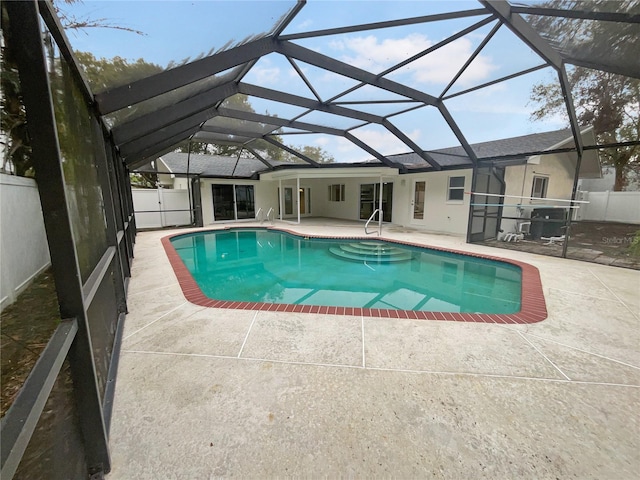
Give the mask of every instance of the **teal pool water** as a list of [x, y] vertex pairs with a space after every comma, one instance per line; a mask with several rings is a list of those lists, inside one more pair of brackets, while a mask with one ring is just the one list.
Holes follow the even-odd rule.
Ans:
[[205, 295], [211, 299], [232, 301], [443, 312], [496, 313], [510, 314], [520, 311], [522, 272], [519, 267], [508, 263], [459, 254], [368, 239], [361, 240], [304, 238], [278, 231], [239, 229], [193, 233], [172, 237], [171, 243]]

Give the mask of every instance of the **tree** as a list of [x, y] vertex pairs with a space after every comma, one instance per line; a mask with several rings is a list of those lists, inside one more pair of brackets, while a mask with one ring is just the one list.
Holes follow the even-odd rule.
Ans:
[[[11, 37], [11, 27], [6, 10], [2, 8], [2, 21], [3, 41], [0, 53], [1, 91], [1, 108], [0, 141], [3, 145], [3, 156], [0, 171], [6, 171], [21, 176], [34, 176], [30, 158], [31, 151], [26, 122], [26, 114], [21, 98], [21, 90], [18, 72], [13, 52]], [[132, 64], [118, 57], [112, 60], [96, 59], [89, 53], [77, 52], [80, 62], [86, 69], [92, 87], [95, 91], [99, 91], [119, 81], [121, 84], [162, 70], [159, 66], [147, 63], [140, 59]], [[66, 31], [89, 28], [107, 28], [121, 30], [143, 35], [141, 31], [115, 25], [105, 18], [92, 19], [75, 17], [65, 13], [63, 5], [77, 3], [82, 0], [62, 0], [52, 3]], [[55, 58], [53, 42], [48, 38], [45, 42], [48, 52], [53, 84], [61, 67]], [[60, 88], [56, 84], [52, 88]]]
[[[295, 150], [318, 163], [332, 163], [335, 161], [333, 156], [320, 147], [313, 146], [307, 145], [302, 146], [297, 146], [291, 147]], [[297, 161], [297, 157], [287, 152], [286, 160]]]
[[[599, 144], [606, 144], [636, 141], [640, 138], [640, 80], [599, 70], [577, 67], [567, 73], [578, 120], [581, 126], [592, 125]], [[611, 22], [588, 21], [580, 23], [580, 32], [576, 31], [576, 22], [560, 17], [540, 17], [533, 22], [537, 29], [559, 44], [572, 46], [573, 37], [577, 38], [574, 43], [589, 43], [591, 55], [602, 57], [607, 51], [612, 59], [636, 58], [639, 40], [628, 27]], [[603, 163], [615, 167], [615, 191], [623, 190], [629, 171], [640, 171], [640, 146], [634, 145], [600, 150]], [[558, 83], [539, 83], [533, 86], [530, 98], [539, 107], [530, 115], [534, 121], [559, 114], [567, 116], [563, 96]], [[543, 5], [550, 8], [575, 9], [584, 8], [585, 4], [572, 0], [553, 0]], [[589, 8], [597, 11], [611, 8], [611, 2], [595, 0], [589, 3]], [[629, 0], [617, 4], [619, 9], [632, 8]]]
[[88, 52], [76, 52], [76, 57], [78, 61], [83, 68], [91, 87], [94, 92], [99, 92], [115, 86], [130, 83], [134, 81], [163, 71], [163, 68], [155, 64], [147, 62], [140, 58], [134, 62], [130, 62], [122, 58], [117, 56], [110, 59], [102, 58], [97, 58], [92, 54]]
[[1, 107], [2, 113], [0, 121], [0, 141], [3, 146], [3, 156], [0, 171], [13, 173], [17, 175], [23, 176], [31, 169], [30, 158], [31, 149], [26, 126], [26, 113], [21, 98], [20, 82], [15, 57], [10, 39], [11, 25], [9, 25], [8, 16], [3, 6], [1, 14], [3, 40], [0, 52], [0, 62]]

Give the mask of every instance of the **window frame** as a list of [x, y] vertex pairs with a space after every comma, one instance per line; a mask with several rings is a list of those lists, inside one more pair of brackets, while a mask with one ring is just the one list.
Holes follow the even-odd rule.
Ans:
[[[447, 203], [464, 203], [464, 192], [466, 181], [466, 175], [457, 175], [448, 177], [447, 192]], [[452, 186], [452, 179], [456, 179], [458, 178], [462, 178], [462, 186]], [[463, 192], [461, 198], [452, 198], [452, 192], [457, 192], [459, 191]]]
[[328, 187], [328, 202], [345, 202], [345, 184], [329, 184]]
[[[547, 193], [549, 182], [549, 177], [541, 175], [534, 175], [532, 181], [531, 198], [532, 200], [537, 199], [543, 199], [547, 197]], [[537, 181], [543, 181], [542, 187], [542, 191], [540, 195], [535, 195], [535, 189]]]

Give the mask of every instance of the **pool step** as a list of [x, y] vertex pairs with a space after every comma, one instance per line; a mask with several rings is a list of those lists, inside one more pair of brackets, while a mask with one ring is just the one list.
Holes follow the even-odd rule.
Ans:
[[411, 252], [390, 245], [386, 243], [376, 242], [352, 242], [329, 248], [329, 252], [336, 256], [349, 260], [382, 263], [407, 261], [412, 258]]

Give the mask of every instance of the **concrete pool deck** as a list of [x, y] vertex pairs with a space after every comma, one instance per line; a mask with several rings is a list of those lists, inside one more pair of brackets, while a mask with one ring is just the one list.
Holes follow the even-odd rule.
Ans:
[[[186, 301], [160, 240], [176, 231], [141, 232], [137, 237], [110, 435], [113, 468], [107, 479], [214, 478], [232, 476], [254, 478], [293, 477], [499, 478], [636, 478], [640, 465], [640, 277], [638, 271], [468, 244], [462, 238], [429, 234], [402, 228], [384, 227], [384, 238], [514, 259], [539, 268], [549, 318], [527, 326], [206, 308]], [[306, 219], [299, 225], [276, 222], [276, 226], [310, 235], [362, 236], [361, 223]]]

